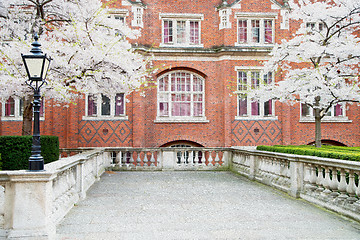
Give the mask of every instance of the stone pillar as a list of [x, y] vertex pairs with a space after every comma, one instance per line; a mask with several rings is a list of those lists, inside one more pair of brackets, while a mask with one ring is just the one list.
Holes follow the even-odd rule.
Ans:
[[8, 173], [9, 179], [5, 187], [5, 214], [4, 212], [5, 228], [9, 231], [8, 239], [32, 239], [36, 240], [49, 239], [55, 239], [56, 227], [54, 222], [51, 217], [52, 211], [52, 202], [53, 198], [52, 189], [52, 184], [53, 174], [45, 171], [39, 172], [16, 171]]
[[175, 169], [176, 155], [176, 151], [172, 149], [168, 150], [164, 149], [163, 151], [162, 149], [162, 156], [161, 160], [162, 160], [161, 164], [162, 166], [162, 170], [173, 170]]
[[303, 189], [304, 179], [304, 164], [301, 162], [299, 162], [299, 159], [291, 159], [290, 162], [290, 180], [291, 184], [290, 186], [290, 190], [289, 194], [293, 197], [298, 198], [300, 197], [300, 194]]
[[249, 156], [249, 168], [250, 166], [249, 175], [249, 179], [251, 180], [255, 180], [257, 170], [256, 159], [255, 155], [252, 152]]

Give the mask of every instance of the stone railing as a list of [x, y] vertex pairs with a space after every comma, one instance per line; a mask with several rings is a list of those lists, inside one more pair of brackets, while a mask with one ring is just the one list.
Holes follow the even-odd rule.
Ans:
[[106, 151], [110, 152], [113, 164], [113, 169], [118, 170], [212, 170], [227, 169], [229, 166], [229, 158], [230, 150], [223, 148], [107, 148]]
[[102, 149], [98, 149], [78, 154], [68, 158], [64, 158], [52, 163], [45, 165], [45, 171], [34, 172], [24, 171], [0, 171], [0, 239], [55, 239], [55, 225], [62, 219], [78, 200], [84, 198], [88, 189], [111, 164], [111, 159], [108, 152], [106, 152]]
[[281, 190], [288, 193], [294, 197], [299, 197], [326, 208], [348, 216], [360, 221], [360, 186], [359, 182], [360, 168], [360, 162], [356, 162], [316, 157], [266, 152], [262, 151], [257, 151], [233, 150], [232, 155], [232, 170], [252, 179]]
[[0, 171], [0, 238], [15, 239], [54, 239], [56, 225], [78, 201], [86, 196], [86, 192], [93, 183], [99, 178], [106, 168], [117, 170], [146, 170], [150, 171], [163, 170], [231, 170], [247, 177], [286, 192], [294, 197], [298, 197], [351, 217], [360, 221], [360, 188], [358, 179], [360, 174], [360, 163], [340, 160], [249, 150], [242, 150], [230, 148], [108, 148], [91, 150], [79, 149], [76, 155], [58, 160], [45, 166], [45, 171], [38, 172], [20, 171]]

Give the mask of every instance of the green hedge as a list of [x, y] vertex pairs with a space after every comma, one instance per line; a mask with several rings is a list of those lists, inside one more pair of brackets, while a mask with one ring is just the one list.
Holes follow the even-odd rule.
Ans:
[[320, 149], [313, 146], [305, 145], [295, 146], [291, 145], [287, 146], [283, 145], [275, 145], [273, 146], [258, 146], [257, 149], [258, 150], [277, 152], [288, 153], [292, 154], [305, 155], [315, 156], [322, 157], [340, 159], [354, 161], [360, 161], [360, 147], [345, 147], [335, 146], [323, 145]]
[[[32, 136], [0, 136], [0, 153], [2, 157], [2, 170], [15, 170], [28, 169], [28, 160], [31, 155]], [[58, 160], [59, 156], [59, 142], [58, 137], [54, 136], [40, 136], [41, 146], [41, 154], [44, 158], [44, 162], [47, 163], [52, 162]]]

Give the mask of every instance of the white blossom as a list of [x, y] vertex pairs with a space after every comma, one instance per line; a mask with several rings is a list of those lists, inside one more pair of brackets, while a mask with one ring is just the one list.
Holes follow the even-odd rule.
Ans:
[[[26, 0], [5, 0], [0, 5], [0, 41], [2, 45], [0, 52], [2, 59], [0, 63], [0, 100], [4, 102], [10, 95], [22, 96], [28, 92], [28, 86], [24, 85], [27, 78], [21, 57], [21, 53], [27, 54], [30, 50], [33, 41], [32, 34], [37, 31], [40, 35], [40, 41], [43, 52], [51, 56], [52, 60], [49, 73], [47, 77], [47, 84], [42, 91], [47, 97], [62, 101], [70, 101], [80, 93], [100, 93], [111, 95], [121, 92], [128, 93], [141, 86], [149, 75], [149, 68], [150, 60], [134, 50], [128, 40], [139, 36], [139, 32], [131, 29], [110, 19], [105, 5], [99, 0], [40, 0], [36, 1]], [[40, 14], [37, 10], [35, 3], [39, 6], [43, 4]], [[121, 32], [121, 36], [115, 34], [115, 29]]]

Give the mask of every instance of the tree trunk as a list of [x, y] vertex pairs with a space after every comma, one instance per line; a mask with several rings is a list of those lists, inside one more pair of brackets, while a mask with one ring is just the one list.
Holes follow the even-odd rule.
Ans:
[[22, 129], [22, 135], [32, 135], [32, 126], [33, 112], [33, 108], [32, 97], [28, 96], [24, 98], [23, 122]]
[[[321, 112], [320, 108], [316, 108], [314, 109], [315, 115], [315, 146], [318, 148], [322, 147], [321, 146]], [[315, 106], [319, 106], [320, 98], [318, 95], [316, 98], [315, 96]]]

